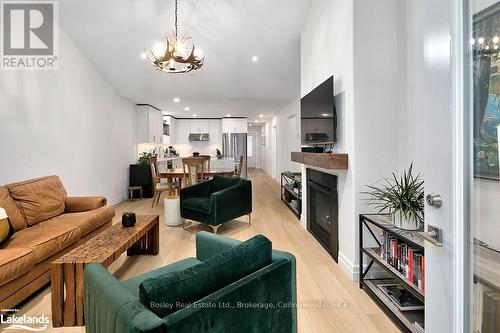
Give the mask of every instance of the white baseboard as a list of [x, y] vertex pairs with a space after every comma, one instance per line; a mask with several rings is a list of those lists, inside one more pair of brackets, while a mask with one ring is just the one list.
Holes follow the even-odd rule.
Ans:
[[113, 198], [109, 199], [108, 202], [109, 205], [116, 205], [128, 199], [128, 196], [126, 194]]
[[358, 281], [359, 275], [359, 266], [354, 264], [353, 262], [346, 257], [343, 253], [339, 251], [338, 256], [339, 263], [338, 261], [338, 263], [345, 273], [354, 281]]

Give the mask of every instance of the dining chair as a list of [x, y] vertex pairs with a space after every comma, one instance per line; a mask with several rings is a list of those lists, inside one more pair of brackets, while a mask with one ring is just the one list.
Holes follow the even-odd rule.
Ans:
[[204, 171], [205, 159], [200, 157], [191, 157], [182, 159], [183, 167], [183, 176], [184, 186], [189, 186], [198, 183], [198, 180], [204, 178]]
[[158, 204], [161, 196], [161, 193], [165, 191], [170, 190], [170, 194], [171, 194], [172, 184], [168, 182], [161, 182], [157, 168], [157, 161], [156, 157], [151, 157], [150, 160], [150, 166], [153, 183], [154, 194], [151, 207], [154, 207], [156, 201], [156, 205]]
[[[203, 158], [205, 163], [204, 168], [205, 171], [209, 171], [210, 170], [210, 166], [211, 156], [209, 155], [200, 155], [197, 157], [202, 158]], [[209, 180], [211, 178], [208, 175], [202, 178], [201, 179]]]
[[240, 156], [239, 163], [238, 162], [238, 167], [235, 173], [235, 176], [241, 177], [242, 170], [243, 166], [244, 158], [243, 156]]

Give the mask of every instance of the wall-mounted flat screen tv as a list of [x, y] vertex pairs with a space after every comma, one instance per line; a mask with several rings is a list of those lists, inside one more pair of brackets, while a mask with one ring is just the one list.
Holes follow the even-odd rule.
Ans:
[[337, 116], [334, 101], [334, 78], [333, 75], [301, 99], [301, 142], [302, 146], [309, 146], [331, 144], [335, 144], [336, 140], [337, 122]]

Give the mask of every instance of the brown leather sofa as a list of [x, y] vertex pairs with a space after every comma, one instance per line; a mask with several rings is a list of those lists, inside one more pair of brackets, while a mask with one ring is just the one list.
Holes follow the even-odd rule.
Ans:
[[109, 227], [115, 214], [114, 209], [108, 205], [105, 197], [68, 197], [65, 188], [57, 176], [49, 176], [11, 184], [0, 187], [0, 206], [6, 210], [11, 224], [15, 232], [5, 243], [0, 244], [0, 309], [9, 309], [20, 303], [50, 281], [50, 263], [65, 253]]

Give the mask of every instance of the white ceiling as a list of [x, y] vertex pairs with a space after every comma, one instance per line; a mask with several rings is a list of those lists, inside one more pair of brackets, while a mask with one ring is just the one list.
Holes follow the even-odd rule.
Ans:
[[[252, 120], [260, 114], [268, 116], [277, 111], [291, 99], [300, 97], [300, 32], [311, 0], [179, 0], [179, 33], [189, 31], [195, 45], [203, 50], [206, 55], [205, 64], [200, 70], [187, 74], [167, 74], [154, 70], [148, 61], [141, 58], [140, 54], [147, 47], [152, 47], [163, 35], [171, 33], [173, 28], [173, 0], [66, 0], [60, 2], [60, 23], [63, 29], [111, 84], [118, 93], [136, 103], [148, 103], [177, 116], [192, 116], [193, 112], [200, 116], [218, 117], [230, 113], [236, 116], [249, 116]], [[180, 97], [181, 103], [172, 103], [174, 97]], [[259, 62], [250, 61], [253, 55], [258, 56]], [[187, 106], [191, 107], [189, 113], [183, 110]]]

